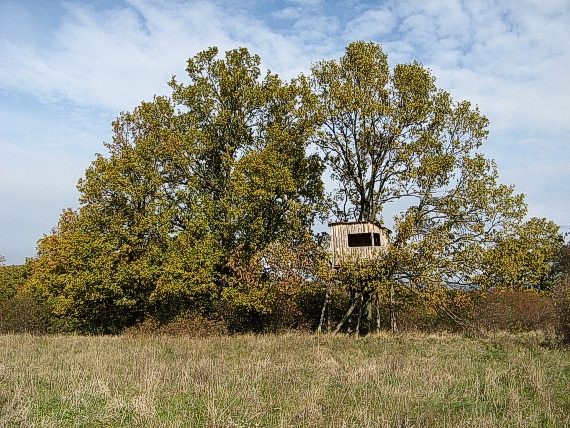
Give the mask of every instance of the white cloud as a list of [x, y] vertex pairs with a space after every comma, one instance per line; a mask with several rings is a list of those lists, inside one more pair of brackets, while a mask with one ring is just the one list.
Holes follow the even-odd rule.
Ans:
[[118, 111], [132, 108], [142, 100], [151, 98], [153, 94], [168, 92], [167, 82], [174, 73], [183, 78], [186, 59], [209, 46], [218, 46], [221, 52], [241, 46], [248, 46], [253, 53], [259, 53], [266, 67], [274, 68], [287, 78], [292, 78], [302, 70], [307, 71], [313, 55], [330, 50], [330, 38], [338, 29], [338, 18], [321, 15], [309, 17], [303, 15], [292, 24], [293, 35], [286, 37], [273, 32], [264, 24], [245, 12], [236, 14], [210, 2], [172, 3], [165, 5], [150, 1], [133, 0], [130, 7], [98, 10], [80, 3], [69, 3], [63, 25], [55, 33], [55, 44], [51, 50], [39, 52], [32, 46], [3, 41], [1, 48], [5, 55], [0, 60], [0, 82], [4, 89], [29, 91], [44, 101], [63, 99], [76, 103], [104, 107]]
[[302, 15], [302, 9], [294, 7], [287, 7], [273, 12], [271, 15], [276, 18], [278, 19], [289, 20], [297, 19], [301, 17]]
[[150, 98], [155, 93], [163, 93], [171, 75], [184, 70], [185, 59], [208, 46], [217, 45], [223, 49], [235, 47], [220, 21], [223, 17], [223, 11], [208, 3], [193, 3], [190, 8], [176, 3], [172, 9], [159, 9], [151, 3], [138, 2], [131, 8], [119, 8], [100, 11], [84, 5], [73, 3], [69, 4], [64, 24], [58, 29], [55, 39], [57, 43], [51, 51], [39, 53], [31, 47], [5, 43], [2, 47], [5, 53], [0, 76], [3, 86], [13, 89], [25, 88], [39, 96], [61, 98], [80, 104], [88, 104], [116, 109], [130, 108], [139, 103], [142, 98]]
[[324, 0], [286, 0], [290, 3], [296, 4], [301, 6], [305, 6], [312, 7], [323, 5], [325, 4]]
[[366, 11], [356, 18], [347, 23], [345, 33], [345, 37], [354, 40], [368, 40], [388, 34], [394, 29], [397, 23], [397, 17], [391, 10], [383, 9], [373, 9]]

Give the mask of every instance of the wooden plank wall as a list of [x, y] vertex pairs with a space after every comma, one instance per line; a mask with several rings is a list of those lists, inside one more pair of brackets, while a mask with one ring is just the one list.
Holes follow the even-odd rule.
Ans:
[[[385, 249], [388, 245], [388, 237], [385, 229], [383, 229], [372, 223], [361, 222], [357, 223], [334, 223], [330, 225], [331, 229], [331, 244], [332, 260], [333, 266], [337, 266], [343, 257], [348, 255], [357, 254], [362, 258], [366, 258], [371, 256], [380, 249]], [[376, 246], [366, 247], [348, 247], [348, 235], [359, 233], [380, 233], [380, 247]]]

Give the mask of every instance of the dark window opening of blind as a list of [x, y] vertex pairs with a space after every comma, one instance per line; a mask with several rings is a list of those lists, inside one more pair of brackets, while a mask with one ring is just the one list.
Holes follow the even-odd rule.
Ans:
[[375, 233], [373, 234], [374, 240], [374, 246], [380, 246], [381, 244], [380, 239], [380, 235], [379, 233]]
[[351, 247], [365, 247], [372, 246], [372, 234], [368, 233], [361, 233], [357, 234], [348, 234], [348, 246]]

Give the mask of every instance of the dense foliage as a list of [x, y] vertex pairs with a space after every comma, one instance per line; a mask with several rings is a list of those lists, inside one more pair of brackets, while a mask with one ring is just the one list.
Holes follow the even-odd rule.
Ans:
[[238, 252], [245, 261], [272, 244], [294, 242], [309, 233], [316, 216], [322, 212], [324, 188], [321, 178], [323, 167], [319, 156], [306, 153], [309, 136], [317, 129], [309, 109], [313, 96], [303, 77], [286, 84], [270, 72], [260, 80], [259, 58], [242, 49], [227, 52], [225, 59], [216, 59], [217, 50], [212, 48], [187, 61], [190, 85], [171, 80], [172, 97], [157, 97], [151, 102], [145, 102], [131, 113], [123, 113], [114, 123], [114, 139], [106, 145], [110, 156], [98, 155], [79, 184], [81, 209], [64, 211], [57, 228], [40, 241], [33, 290], [45, 297], [58, 315], [75, 319], [87, 330], [113, 331], [139, 322], [149, 315], [167, 319], [187, 310], [211, 314], [220, 300], [226, 301], [231, 258]]
[[[165, 322], [185, 313], [224, 321], [232, 331], [312, 327], [358, 314], [357, 330], [380, 326], [382, 308], [389, 306], [394, 330], [396, 300], [412, 295], [439, 308], [449, 308], [451, 288], [548, 290], [553, 280], [552, 261], [562, 242], [557, 226], [543, 218], [522, 222], [527, 210], [523, 195], [514, 194], [514, 187], [500, 184], [495, 164], [478, 150], [487, 135], [487, 119], [467, 101], [455, 102], [450, 94], [436, 87], [431, 71], [416, 62], [390, 68], [380, 44], [357, 42], [350, 44], [341, 60], [321, 61], [313, 66], [311, 75], [286, 82], [269, 71], [262, 77], [259, 58], [242, 48], [226, 52], [223, 59], [213, 47], [188, 60], [188, 84], [172, 78], [172, 96], [159, 96], [116, 118], [112, 143], [105, 143], [108, 154], [98, 154], [78, 185], [81, 207], [77, 210], [65, 209], [54, 231], [39, 241], [37, 258], [20, 292], [46, 304], [51, 313], [84, 332], [116, 332], [150, 318]], [[314, 234], [313, 225], [334, 215], [338, 220], [382, 221], [385, 204], [399, 200], [405, 208], [395, 217], [390, 247], [374, 260], [348, 260], [336, 274], [328, 265], [327, 242]], [[322, 176], [327, 167], [338, 186], [330, 198], [325, 194]]]

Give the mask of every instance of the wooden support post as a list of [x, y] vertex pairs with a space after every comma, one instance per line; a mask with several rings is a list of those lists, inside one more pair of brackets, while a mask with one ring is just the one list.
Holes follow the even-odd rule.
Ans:
[[339, 332], [345, 322], [350, 316], [358, 304], [360, 296], [360, 294], [355, 297], [355, 298], [353, 303], [343, 318], [337, 325], [334, 331], [333, 330], [333, 335]]
[[376, 331], [380, 333], [381, 325], [380, 304], [379, 293], [377, 290], [375, 296], [376, 316]]
[[331, 330], [331, 320], [330, 316], [331, 302], [331, 298], [330, 293], [329, 293], [327, 305], [327, 312], [326, 316], [327, 320], [327, 333], [330, 334]]
[[398, 330], [396, 318], [396, 311], [395, 290], [393, 282], [390, 286], [390, 313], [391, 329], [393, 334], [397, 334]]
[[356, 337], [359, 337], [363, 310], [364, 304], [364, 293], [362, 293], [360, 299], [359, 312], [358, 316], [356, 329], [355, 333]]

